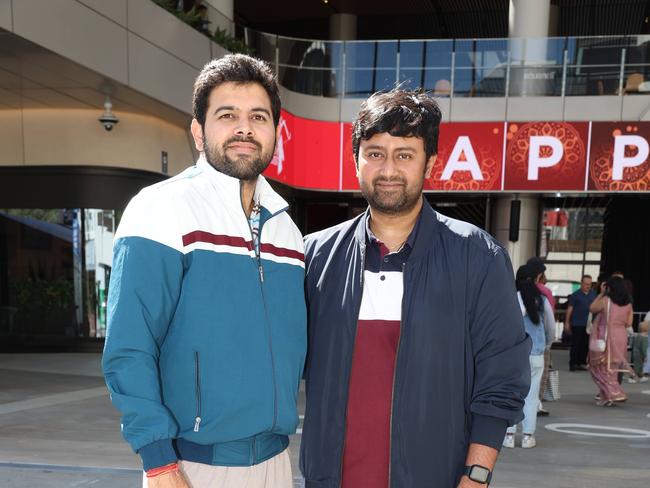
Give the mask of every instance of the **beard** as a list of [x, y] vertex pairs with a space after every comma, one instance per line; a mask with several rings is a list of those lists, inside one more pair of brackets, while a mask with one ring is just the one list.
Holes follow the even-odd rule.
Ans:
[[[217, 145], [209, 145], [205, 137], [203, 141], [203, 152], [208, 163], [218, 171], [234, 178], [247, 181], [253, 181], [268, 167], [273, 157], [275, 150], [275, 141], [270, 151], [264, 152], [261, 144], [257, 141], [251, 138], [239, 137], [235, 136], [225, 141], [220, 149]], [[258, 148], [257, 158], [253, 155], [236, 159], [232, 159], [226, 155], [227, 146], [236, 142], [242, 142], [254, 144]]]
[[[421, 197], [423, 182], [417, 188], [409, 188], [405, 179], [399, 177], [389, 179], [382, 177], [376, 177], [369, 186], [365, 181], [360, 181], [360, 185], [361, 193], [367, 201], [370, 207], [383, 213], [394, 215], [408, 212], [416, 206]], [[396, 183], [402, 185], [393, 190], [384, 190], [376, 187], [378, 183]]]

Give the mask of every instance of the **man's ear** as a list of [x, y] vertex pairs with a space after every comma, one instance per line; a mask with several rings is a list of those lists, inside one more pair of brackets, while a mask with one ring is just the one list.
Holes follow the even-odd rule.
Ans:
[[433, 167], [434, 164], [437, 158], [437, 154], [433, 154], [429, 159], [427, 162], [425, 169], [425, 178], [430, 178]]
[[204, 147], [203, 141], [204, 143], [203, 129], [200, 124], [196, 119], [192, 119], [190, 128], [194, 142], [196, 150], [203, 153]]
[[282, 127], [280, 123], [279, 122], [276, 128], [276, 130], [275, 139], [276, 145], [279, 140], [281, 135], [282, 129]]

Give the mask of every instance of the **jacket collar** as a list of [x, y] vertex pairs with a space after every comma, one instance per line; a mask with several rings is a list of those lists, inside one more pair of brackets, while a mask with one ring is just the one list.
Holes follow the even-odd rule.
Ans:
[[[438, 231], [439, 226], [438, 215], [425, 198], [423, 197], [423, 205], [414, 229], [418, 229], [412, 244], [412, 249], [408, 260], [417, 260], [426, 255], [434, 244], [433, 237]], [[366, 232], [366, 223], [369, 216], [369, 208], [364, 212], [358, 219], [355, 231], [355, 238], [365, 254], [367, 230]]]
[[[241, 181], [218, 171], [206, 160], [202, 153], [197, 161], [196, 166], [209, 180], [217, 192], [238, 208], [241, 208]], [[276, 193], [268, 182], [265, 177], [259, 175], [257, 179], [254, 196], [255, 200], [272, 215], [288, 209], [288, 204], [281, 196]]]

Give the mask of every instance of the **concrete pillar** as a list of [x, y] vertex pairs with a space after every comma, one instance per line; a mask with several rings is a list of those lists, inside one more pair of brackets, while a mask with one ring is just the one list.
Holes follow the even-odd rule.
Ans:
[[330, 40], [357, 40], [357, 15], [346, 13], [331, 14], [329, 21]]
[[519, 226], [519, 237], [517, 242], [509, 242], [510, 218], [511, 201], [515, 198], [511, 195], [504, 195], [493, 198], [490, 232], [507, 250], [511, 258], [514, 271], [531, 257], [536, 256], [539, 224], [539, 199], [537, 195], [531, 195], [517, 196], [521, 203]]
[[513, 38], [522, 37], [548, 37], [551, 0], [510, 0], [509, 11], [509, 37]]
[[509, 9], [509, 37], [514, 40], [511, 43], [511, 60], [512, 64], [510, 84], [511, 88], [510, 93], [516, 96], [546, 95], [548, 81], [541, 69], [537, 68], [527, 70], [526, 66], [539, 66], [545, 64], [548, 44], [545, 38], [549, 37], [549, 22], [551, 14], [551, 0], [510, 0]]

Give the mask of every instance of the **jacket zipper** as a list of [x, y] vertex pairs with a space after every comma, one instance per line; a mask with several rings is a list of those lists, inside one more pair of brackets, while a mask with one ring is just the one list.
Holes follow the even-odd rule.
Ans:
[[356, 341], [356, 331], [358, 331], [358, 322], [362, 303], [364, 282], [365, 258], [365, 248], [363, 248], [361, 259], [360, 282], [360, 289], [361, 297], [356, 313], [356, 317], [355, 336], [352, 351], [350, 366], [350, 371], [347, 380], [347, 391], [348, 393], [346, 401], [346, 405], [343, 428], [343, 445], [340, 456], [339, 488], [342, 488], [343, 465], [343, 461], [345, 446], [345, 439], [347, 428], [348, 407], [349, 399], [349, 387], [352, 367], [354, 356], [354, 349]]
[[250, 457], [250, 464], [251, 466], [257, 464], [255, 463], [256, 455], [256, 437], [254, 436], [252, 441], [252, 445]]
[[406, 287], [405, 272], [406, 263], [402, 263], [402, 274], [403, 284], [400, 320], [398, 341], [395, 359], [393, 376], [391, 400], [391, 408], [389, 426], [389, 453], [388, 476], [388, 488], [391, 486], [392, 462], [392, 442], [393, 420], [393, 411], [395, 391], [395, 384], [399, 354], [402, 336], [402, 332], [404, 317], [404, 303]]
[[202, 419], [201, 418], [201, 400], [200, 377], [199, 352], [195, 351], [195, 375], [196, 407], [196, 414], [194, 427], [193, 432], [199, 432]]
[[[264, 280], [264, 274], [260, 254], [262, 231], [263, 226], [260, 217], [260, 225], [258, 229], [258, 244], [256, 247], [253, 238], [253, 231], [248, 216], [245, 211], [241, 197], [243, 187], [240, 181], [240, 201], [242, 210], [251, 236], [251, 240], [256, 257], [256, 263], [258, 268], [260, 289], [263, 305], [266, 324], [269, 340], [269, 348], [271, 359], [271, 364], [273, 384], [273, 398], [274, 408], [272, 425], [268, 431], [272, 432], [275, 428], [277, 420], [278, 407], [277, 394], [277, 386], [276, 371], [272, 337], [267, 305], [263, 286]], [[255, 438], [253, 438], [253, 447], [251, 464], [255, 464]], [[271, 215], [269, 219], [278, 214], [286, 209], [284, 209]]]

